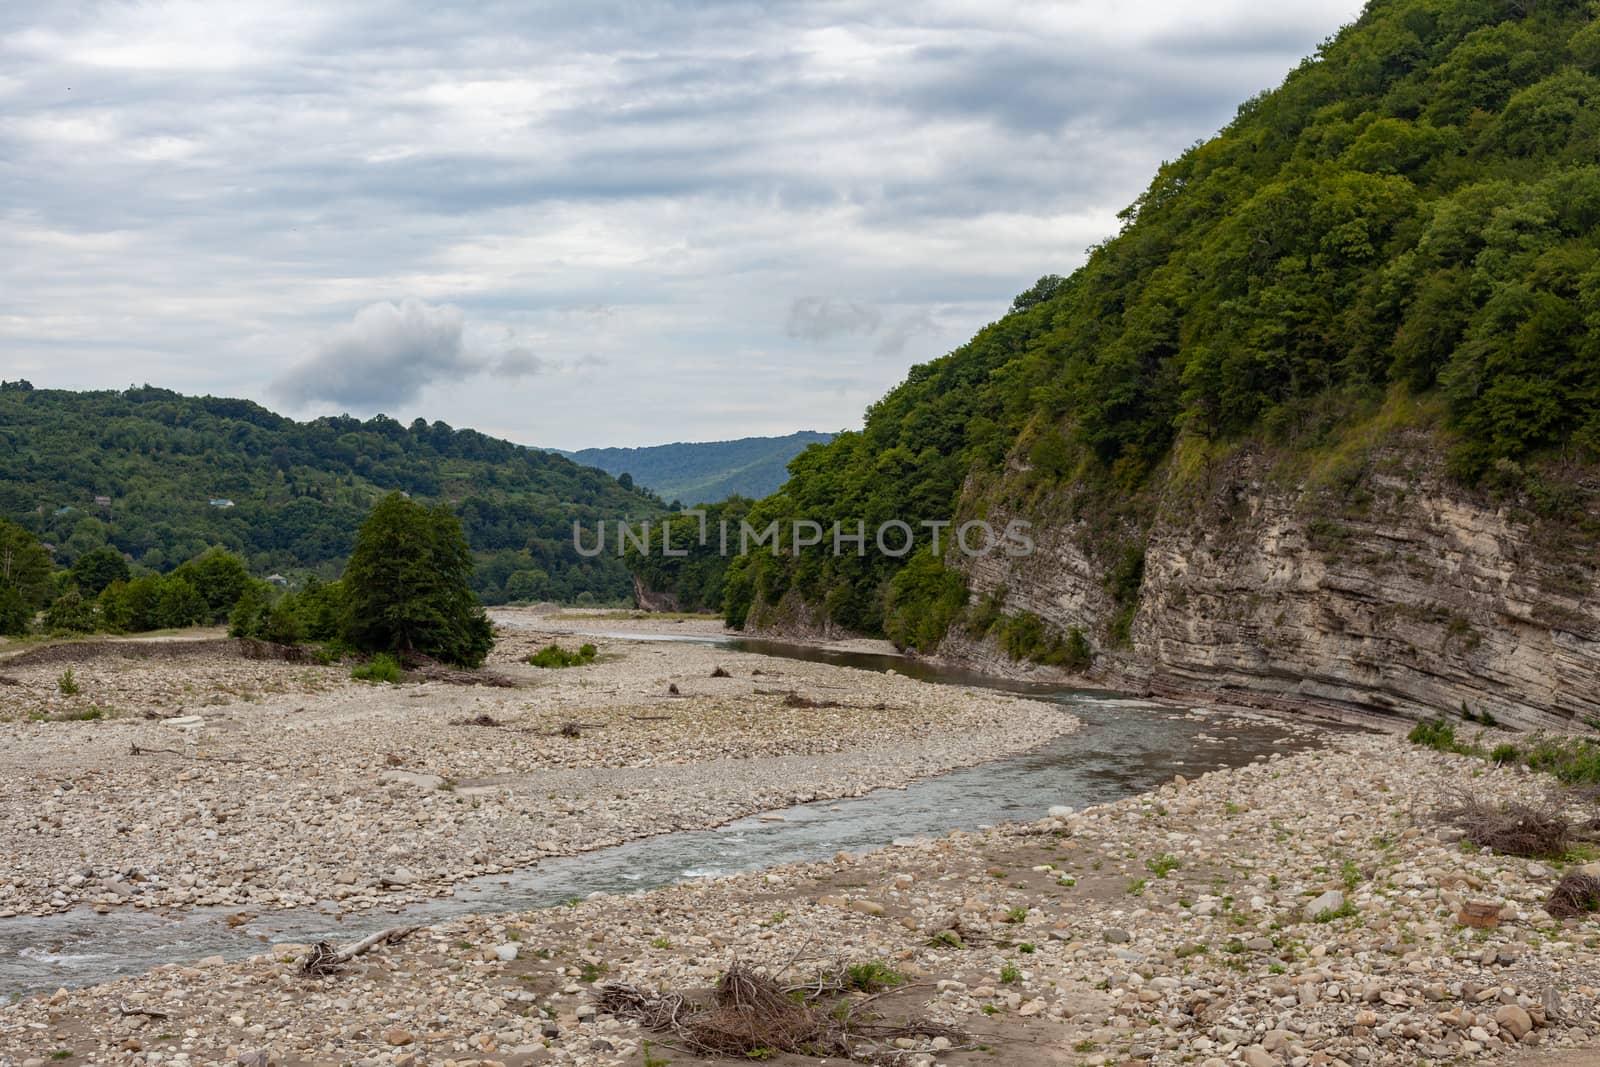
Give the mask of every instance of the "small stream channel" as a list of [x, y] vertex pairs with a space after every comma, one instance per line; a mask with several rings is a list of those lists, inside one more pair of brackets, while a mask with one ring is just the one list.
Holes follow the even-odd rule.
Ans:
[[[235, 959], [261, 951], [267, 942], [349, 941], [398, 921], [433, 922], [462, 915], [537, 908], [598, 892], [626, 893], [778, 864], [828, 858], [841, 849], [861, 853], [916, 836], [1039, 818], [1054, 803], [1083, 807], [1143, 792], [1174, 776], [1242, 765], [1264, 754], [1302, 750], [1309, 743], [1279, 721], [1180, 710], [1104, 694], [1004, 680], [887, 655], [839, 652], [758, 640], [689, 635], [666, 639], [713, 643], [735, 650], [904, 674], [924, 680], [992, 688], [1057, 703], [1083, 720], [1083, 729], [1025, 755], [938, 775], [857, 798], [784, 808], [782, 823], [749, 817], [712, 830], [673, 832], [575, 856], [548, 859], [516, 873], [488, 876], [458, 885], [454, 896], [394, 909], [349, 914], [336, 922], [334, 904], [263, 913], [247, 925], [232, 929], [225, 921], [238, 907], [163, 911], [119, 909], [103, 916], [84, 908], [44, 918], [21, 916], [0, 921], [0, 997], [93, 983], [216, 954]], [[650, 635], [595, 632], [589, 635], [639, 641]]]

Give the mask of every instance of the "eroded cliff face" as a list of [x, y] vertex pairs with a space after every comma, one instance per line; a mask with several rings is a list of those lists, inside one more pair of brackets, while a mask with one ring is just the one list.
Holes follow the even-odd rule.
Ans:
[[[1104, 552], [1086, 526], [1038, 529], [1039, 551], [1024, 561], [980, 560], [967, 572], [975, 597], [1005, 584], [1007, 612], [1031, 610], [1060, 631], [1079, 626], [1091, 635], [1098, 656], [1089, 676], [1106, 684], [1161, 693], [1214, 693], [1249, 702], [1424, 718], [1463, 709], [1523, 728], [1581, 729], [1600, 720], [1600, 549], [1575, 521], [1536, 518], [1524, 509], [1466, 491], [1445, 476], [1437, 448], [1418, 433], [1375, 450], [1334, 488], [1313, 479], [1289, 480], [1257, 454], [1244, 452], [1215, 467], [1202, 484], [1169, 491], [1156, 505], [1145, 539], [1145, 570], [1129, 640], [1119, 645], [1107, 633], [1116, 606], [1105, 587]], [[993, 668], [1001, 657], [992, 640], [975, 642], [958, 628], [940, 649], [945, 656]]]

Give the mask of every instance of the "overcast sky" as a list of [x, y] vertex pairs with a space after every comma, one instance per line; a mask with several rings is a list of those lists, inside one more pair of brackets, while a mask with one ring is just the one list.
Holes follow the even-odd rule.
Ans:
[[573, 448], [859, 427], [863, 409], [918, 363], [957, 347], [1042, 274], [1073, 270], [1163, 161], [1223, 126], [1241, 100], [1270, 86], [1360, 9], [1357, 0], [1124, 0], [1119, 3], [1028, 0], [833, 0], [762, 3], [481, 0], [4, 1], [0, 6], [0, 377], [27, 377], [40, 387], [107, 388], [145, 382], [189, 392], [247, 396], [299, 417], [339, 411], [437, 419], [530, 443]]

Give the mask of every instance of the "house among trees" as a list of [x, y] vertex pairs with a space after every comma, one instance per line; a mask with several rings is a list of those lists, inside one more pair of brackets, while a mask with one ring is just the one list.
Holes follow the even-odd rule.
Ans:
[[282, 587], [286, 587], [289, 583], [286, 577], [280, 574], [275, 573], [266, 577], [265, 581], [270, 584]]
[[211, 498], [208, 502], [210, 506], [217, 508], [232, 508], [236, 505], [233, 500], [228, 498]]
[[94, 496], [94, 501], [95, 505], [103, 507], [109, 507], [112, 502], [111, 497], [102, 495]]

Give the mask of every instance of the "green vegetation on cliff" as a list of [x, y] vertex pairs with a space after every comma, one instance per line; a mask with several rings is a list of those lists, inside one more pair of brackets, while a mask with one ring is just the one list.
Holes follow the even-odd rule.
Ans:
[[[1124, 226], [1069, 277], [1047, 277], [960, 350], [919, 367], [868, 412], [865, 428], [798, 455], [784, 490], [754, 506], [750, 520], [885, 521], [1046, 512], [1095, 527], [1107, 594], [1125, 613], [1106, 640], [1125, 639], [1143, 564], [1137, 532], [1147, 524], [1154, 485], [1248, 440], [1302, 455], [1332, 452], [1348, 426], [1383, 409], [1437, 429], [1454, 476], [1469, 484], [1521, 479], [1551, 456], [1591, 458], [1600, 444], [1600, 6], [1587, 0], [1378, 0], [1275, 89], [1246, 102], [1228, 128], [1165, 165], [1123, 217]], [[793, 559], [753, 556], [731, 565], [722, 605], [732, 622], [772, 621], [800, 602], [838, 624], [927, 649], [948, 631], [964, 578], [941, 575], [946, 560], [814, 555]], [[1008, 644], [1035, 658], [1082, 659], [1081, 634], [1036, 634], [990, 605]]]
[[80, 561], [91, 557], [100, 571], [76, 575], [80, 589], [94, 597], [116, 567], [95, 550], [110, 547], [147, 571], [166, 572], [217, 545], [243, 557], [258, 577], [277, 571], [336, 577], [371, 506], [390, 492], [402, 491], [423, 502], [447, 504], [459, 519], [477, 559], [473, 589], [485, 601], [594, 598], [603, 602], [627, 597], [631, 578], [615, 556], [584, 559], [572, 551], [572, 523], [651, 515], [666, 510], [654, 496], [624, 487], [608, 475], [561, 458], [439, 422], [404, 425], [383, 415], [364, 421], [344, 415], [299, 423], [245, 400], [186, 396], [156, 388], [85, 392], [34, 389], [25, 382], [0, 382], [0, 518], [18, 524], [54, 546], [55, 562], [81, 570]]

